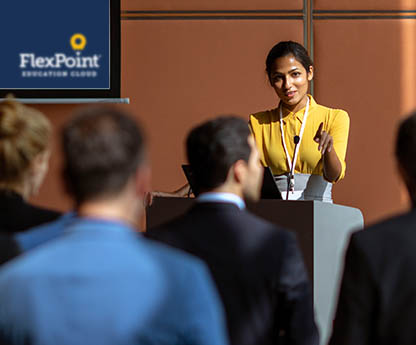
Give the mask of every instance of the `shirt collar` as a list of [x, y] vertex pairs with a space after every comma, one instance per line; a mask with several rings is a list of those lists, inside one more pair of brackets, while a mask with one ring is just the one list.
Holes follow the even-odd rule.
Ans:
[[197, 197], [196, 201], [201, 202], [223, 202], [235, 204], [238, 208], [242, 210], [245, 209], [245, 204], [242, 198], [241, 199], [238, 195], [231, 193], [225, 193], [210, 192], [206, 193], [203, 193]]
[[74, 221], [72, 224], [76, 227], [78, 224], [82, 224], [82, 226], [89, 226], [95, 228], [97, 227], [101, 229], [109, 229], [113, 231], [128, 232], [138, 232], [139, 230], [134, 229], [131, 225], [126, 222], [122, 220], [115, 219], [102, 217], [86, 216], [79, 216], [73, 213]]
[[[305, 109], [305, 107], [296, 112], [295, 114], [296, 118], [302, 123], [303, 121]], [[287, 116], [290, 116], [294, 114], [294, 113], [287, 109], [283, 107], [282, 116], [283, 114], [283, 123], [286, 124], [286, 122], [285, 120]], [[309, 111], [316, 105], [316, 102], [312, 96], [308, 94], [308, 96], [310, 100]], [[279, 111], [280, 105], [277, 109], [278, 113]]]

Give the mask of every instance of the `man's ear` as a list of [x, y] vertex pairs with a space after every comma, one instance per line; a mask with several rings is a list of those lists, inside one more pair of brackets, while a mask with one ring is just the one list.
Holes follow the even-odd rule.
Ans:
[[241, 184], [245, 181], [247, 173], [247, 163], [243, 160], [237, 160], [239, 161], [235, 162], [232, 168], [235, 181]]
[[137, 169], [134, 175], [134, 180], [136, 195], [143, 199], [147, 196], [147, 194], [151, 192], [151, 169], [149, 165], [145, 164], [142, 165], [142, 166]]

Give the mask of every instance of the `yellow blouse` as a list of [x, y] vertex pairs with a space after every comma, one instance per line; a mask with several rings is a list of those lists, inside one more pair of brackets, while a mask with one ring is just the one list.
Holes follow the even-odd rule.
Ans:
[[[318, 144], [313, 139], [321, 122], [323, 122], [323, 130], [327, 131], [333, 138], [333, 146], [342, 165], [342, 170], [339, 179], [344, 178], [346, 166], [345, 159], [347, 146], [349, 127], [349, 117], [346, 111], [337, 109], [333, 109], [317, 104], [309, 94], [310, 100], [309, 112], [295, 167], [295, 173], [323, 175], [323, 166], [321, 153], [318, 150]], [[274, 175], [281, 175], [289, 172], [289, 169], [282, 141], [280, 125], [279, 107], [272, 110], [261, 112], [251, 115], [249, 122], [259, 150], [262, 164], [270, 167]], [[283, 107], [283, 124], [286, 144], [290, 157], [292, 161], [295, 145], [294, 140], [294, 136], [299, 134], [303, 119], [305, 108], [302, 109], [295, 113], [291, 112]]]

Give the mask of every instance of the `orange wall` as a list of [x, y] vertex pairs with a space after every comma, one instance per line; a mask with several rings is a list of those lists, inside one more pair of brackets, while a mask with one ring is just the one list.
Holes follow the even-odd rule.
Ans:
[[[193, 1], [143, 1], [123, 0], [121, 9], [135, 12], [123, 12], [122, 29], [122, 96], [131, 98], [131, 104], [121, 106], [135, 115], [147, 130], [154, 172], [153, 179], [154, 188], [160, 190], [172, 190], [185, 182], [180, 166], [185, 160], [183, 140], [189, 129], [197, 123], [220, 114], [236, 114], [247, 119], [250, 113], [274, 107], [277, 101], [267, 82], [264, 70], [264, 60], [269, 49], [276, 42], [289, 39], [304, 42], [304, 27], [301, 13], [303, 0], [279, 2], [269, 0], [253, 1], [204, 1], [197, 4]], [[313, 48], [316, 71], [314, 92], [318, 103], [349, 111], [351, 121], [346, 178], [334, 187], [335, 202], [358, 207], [363, 211], [367, 223], [406, 209], [407, 202], [396, 173], [392, 151], [396, 125], [401, 116], [416, 106], [413, 95], [416, 87], [416, 78], [413, 63], [415, 48], [416, 26], [416, 19], [356, 19], [354, 10], [410, 10], [411, 0], [392, 3], [388, 1], [338, 1], [314, 0], [315, 10], [347, 10], [347, 19], [325, 18], [317, 11], [313, 22]], [[60, 153], [55, 139], [50, 171], [40, 193], [33, 201], [39, 204], [64, 210], [70, 208], [70, 201], [63, 191], [60, 179]], [[37, 106], [51, 119], [57, 132], [78, 106], [60, 105]], [[177, 18], [177, 11], [193, 11], [190, 18]], [[163, 10], [158, 19], [148, 17], [154, 14], [148, 10]], [[208, 16], [201, 18], [205, 10], [211, 11]], [[244, 18], [231, 17], [243, 14]]]

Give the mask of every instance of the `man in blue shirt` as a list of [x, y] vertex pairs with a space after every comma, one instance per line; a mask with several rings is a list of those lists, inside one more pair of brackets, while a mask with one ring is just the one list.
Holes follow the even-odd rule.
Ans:
[[75, 212], [69, 212], [64, 214], [54, 221], [20, 232], [14, 235], [14, 239], [18, 246], [21, 252], [25, 252], [34, 248], [42, 244], [58, 237], [64, 234], [66, 227], [74, 221], [77, 217]]
[[63, 150], [65, 158], [64, 176], [68, 190], [75, 199], [77, 216], [67, 223], [64, 234], [5, 265], [0, 272], [0, 343], [45, 345], [68, 344], [98, 344], [102, 345], [147, 344], [190, 344], [227, 345], [227, 338], [223, 323], [223, 314], [216, 291], [205, 267], [198, 259], [159, 244], [151, 243], [134, 232], [143, 214], [144, 198], [150, 187], [150, 169], [148, 165], [142, 134], [133, 120], [117, 111], [106, 108], [90, 108], [72, 120], [63, 131]]

